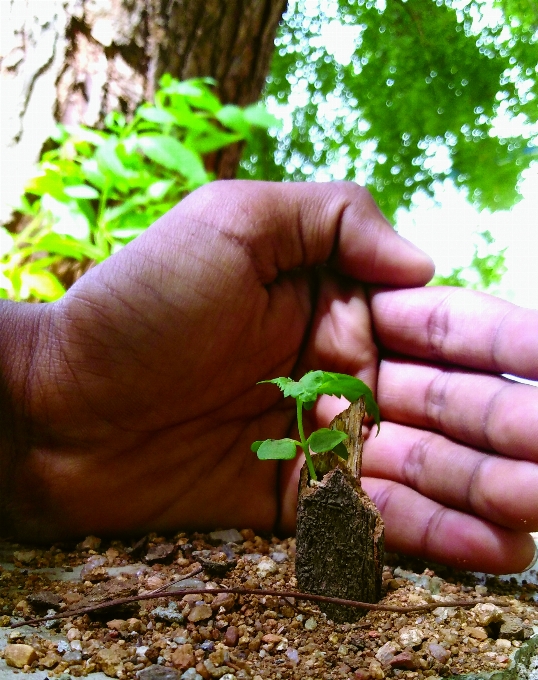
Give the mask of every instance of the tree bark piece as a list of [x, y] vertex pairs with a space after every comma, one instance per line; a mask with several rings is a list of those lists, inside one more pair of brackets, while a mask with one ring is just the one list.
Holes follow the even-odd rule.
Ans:
[[[330, 424], [332, 428], [345, 431], [349, 436], [345, 442], [349, 455], [347, 463], [331, 452], [314, 456], [314, 465], [320, 481], [311, 485], [306, 464], [302, 468], [299, 486], [297, 513], [297, 540], [296, 573], [299, 589], [310, 593], [374, 603], [380, 600], [384, 550], [384, 525], [377, 508], [361, 487], [359, 479], [352, 474], [351, 469], [360, 472], [363, 440], [362, 423], [364, 416], [364, 403], [362, 399], [353, 404]], [[320, 609], [336, 623], [357, 621], [366, 611], [338, 605], [320, 603]]]

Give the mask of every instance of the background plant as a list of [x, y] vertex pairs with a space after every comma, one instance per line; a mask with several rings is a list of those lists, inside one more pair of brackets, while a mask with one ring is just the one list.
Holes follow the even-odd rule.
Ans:
[[122, 113], [113, 112], [108, 115], [102, 130], [79, 126], [58, 126], [53, 148], [44, 153], [39, 164], [39, 174], [29, 182], [19, 210], [29, 217], [29, 224], [17, 234], [11, 234], [4, 228], [0, 233], [0, 297], [18, 300], [28, 299], [50, 301], [60, 297], [65, 289], [54, 267], [66, 258], [86, 264], [102, 261], [141, 233], [189, 192], [215, 178], [204, 166], [204, 157], [234, 143], [249, 139], [253, 129], [277, 125], [277, 120], [258, 104], [244, 108], [222, 104], [212, 91], [212, 79], [198, 79], [181, 82], [165, 74], [153, 102], [142, 104], [129, 122]]

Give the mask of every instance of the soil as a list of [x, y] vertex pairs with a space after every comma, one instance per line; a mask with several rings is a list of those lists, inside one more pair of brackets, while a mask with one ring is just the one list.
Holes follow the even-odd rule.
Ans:
[[[0, 640], [1, 670], [9, 668], [52, 678], [82, 677], [99, 671], [121, 680], [208, 680], [215, 677], [224, 680], [300, 679], [345, 680], [448, 678], [460, 675], [470, 678], [489, 677], [475, 674], [507, 671], [489, 678], [530, 678], [527, 660], [538, 637], [538, 610], [534, 600], [538, 586], [531, 582], [502, 581], [414, 561], [390, 554], [383, 572], [383, 603], [404, 606], [440, 602], [431, 612], [368, 612], [355, 623], [333, 623], [313, 603], [274, 596], [186, 594], [178, 589], [215, 586], [297, 590], [294, 572], [295, 540], [257, 535], [246, 529], [202, 534], [179, 533], [168, 537], [151, 534], [136, 542], [106, 541], [90, 536], [77, 546], [58, 544], [47, 548], [0, 543]], [[111, 599], [155, 591], [163, 592], [161, 597], [65, 618], [57, 618], [34, 627], [10, 628], [11, 624], [33, 617], [63, 612]], [[445, 606], [446, 601], [471, 598], [477, 604], [466, 609]], [[163, 594], [167, 584], [174, 597]]]

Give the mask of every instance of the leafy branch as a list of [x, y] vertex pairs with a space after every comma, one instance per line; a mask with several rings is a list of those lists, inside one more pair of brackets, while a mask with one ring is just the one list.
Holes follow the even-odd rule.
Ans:
[[130, 121], [122, 113], [112, 112], [106, 117], [104, 129], [59, 125], [39, 163], [37, 175], [30, 180], [18, 208], [29, 227], [15, 235], [0, 226], [0, 298], [19, 300], [52, 301], [66, 292], [53, 267], [64, 259], [81, 262], [84, 270], [93, 262], [102, 261], [135, 238], [191, 191], [215, 178], [206, 168], [203, 157], [227, 146], [250, 138], [254, 130], [277, 126], [279, 121], [258, 104], [243, 108], [222, 104], [212, 91], [214, 81], [208, 78], [179, 81], [165, 73], [153, 101], [140, 105]]
[[306, 438], [303, 425], [303, 407], [307, 410], [311, 409], [320, 395], [328, 395], [347, 398], [350, 402], [357, 401], [361, 396], [364, 400], [366, 412], [375, 419], [379, 433], [380, 421], [379, 408], [369, 387], [359, 379], [345, 374], [317, 370], [308, 372], [298, 382], [286, 377], [281, 377], [260, 382], [276, 384], [286, 397], [291, 397], [296, 400], [297, 416], [297, 423], [300, 440], [289, 438], [263, 440], [254, 442], [250, 447], [260, 460], [290, 460], [296, 457], [298, 446], [304, 453], [311, 480], [318, 481], [310, 452], [319, 453], [331, 451], [346, 461], [349, 455], [343, 441], [349, 436], [343, 432], [321, 427]]

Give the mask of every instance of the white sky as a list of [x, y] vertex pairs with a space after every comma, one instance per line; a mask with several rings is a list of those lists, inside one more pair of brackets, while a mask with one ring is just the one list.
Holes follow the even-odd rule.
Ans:
[[451, 184], [445, 184], [436, 194], [437, 201], [422, 197], [411, 212], [401, 211], [397, 216], [397, 228], [400, 233], [423, 249], [434, 259], [438, 273], [448, 275], [453, 268], [468, 265], [473, 257], [475, 243], [481, 242], [476, 233], [489, 230], [495, 239], [495, 251], [506, 247], [506, 265], [508, 270], [495, 293], [504, 298], [523, 306], [538, 308], [538, 163], [527, 172], [520, 190], [525, 198], [510, 210], [495, 213], [477, 212]]

